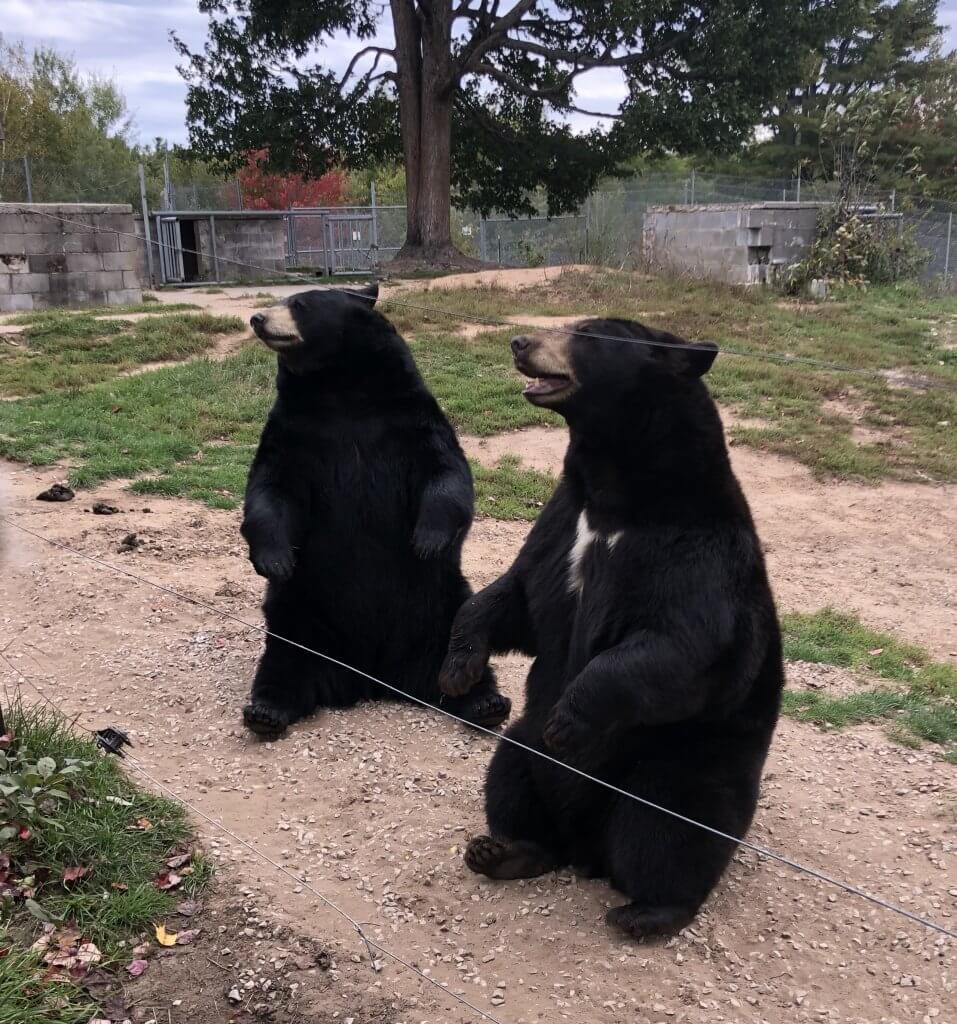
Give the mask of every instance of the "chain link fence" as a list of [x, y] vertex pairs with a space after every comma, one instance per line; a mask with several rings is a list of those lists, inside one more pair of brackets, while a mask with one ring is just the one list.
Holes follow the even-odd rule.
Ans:
[[[548, 218], [543, 209], [537, 216], [517, 218], [497, 214], [484, 218], [469, 210], [452, 209], [452, 240], [468, 254], [488, 262], [517, 267], [582, 263], [628, 268], [641, 264], [643, 215], [649, 206], [721, 203], [830, 202], [838, 197], [834, 183], [811, 183], [792, 178], [756, 178], [691, 172], [683, 175], [653, 173], [611, 184], [594, 192], [576, 213]], [[137, 169], [127, 166], [94, 170], [78, 161], [60, 163], [24, 158], [0, 161], [0, 202], [124, 202], [140, 210], [143, 198]], [[387, 262], [402, 246], [405, 235], [405, 207], [397, 205], [367, 206], [293, 212], [287, 257], [289, 267], [321, 267], [330, 240], [320, 215], [353, 215], [356, 222], [337, 228], [337, 250], [363, 250], [366, 267]], [[929, 255], [925, 276], [957, 289], [957, 234], [954, 227], [955, 204], [892, 190], [874, 190], [861, 197], [880, 211], [900, 214], [901, 230], [908, 231]], [[150, 211], [215, 212], [243, 211], [245, 200], [238, 179], [173, 182], [158, 165], [143, 173], [146, 203]], [[363, 259], [354, 256], [357, 269]]]

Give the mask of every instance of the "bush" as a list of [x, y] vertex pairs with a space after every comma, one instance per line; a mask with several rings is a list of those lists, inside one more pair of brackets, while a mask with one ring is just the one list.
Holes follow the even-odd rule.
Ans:
[[787, 278], [787, 290], [793, 293], [804, 292], [812, 280], [824, 279], [832, 284], [856, 287], [889, 284], [916, 278], [929, 261], [930, 253], [918, 246], [911, 229], [898, 230], [898, 222], [867, 217], [842, 203], [822, 211], [818, 221], [816, 237], [806, 258], [792, 267]]

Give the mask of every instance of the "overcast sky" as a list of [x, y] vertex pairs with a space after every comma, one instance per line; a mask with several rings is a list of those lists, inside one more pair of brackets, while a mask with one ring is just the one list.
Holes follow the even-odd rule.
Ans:
[[[175, 68], [176, 56], [169, 41], [169, 31], [173, 29], [193, 48], [200, 48], [205, 38], [206, 18], [198, 13], [195, 0], [57, 0], [0, 0], [0, 29], [8, 41], [22, 40], [29, 48], [44, 43], [73, 56], [82, 70], [113, 77], [126, 95], [142, 142], [160, 136], [175, 142], [186, 142], [184, 100], [185, 88]], [[588, 109], [613, 110], [623, 91], [617, 72], [606, 70], [593, 73], [579, 80], [578, 104]], [[957, 49], [957, 0], [942, 0], [939, 21], [948, 27], [947, 48]], [[329, 66], [343, 69], [355, 47], [353, 41], [334, 41], [326, 50]]]

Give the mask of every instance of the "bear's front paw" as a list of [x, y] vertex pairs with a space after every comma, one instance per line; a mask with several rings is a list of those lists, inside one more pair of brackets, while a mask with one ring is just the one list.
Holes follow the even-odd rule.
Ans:
[[555, 754], [577, 754], [596, 742], [595, 729], [583, 717], [575, 713], [566, 705], [560, 703], [553, 711], [546, 723], [542, 738], [546, 747]]
[[489, 652], [485, 644], [475, 640], [453, 639], [439, 674], [439, 686], [442, 693], [452, 697], [462, 696], [469, 692], [480, 680], [488, 661]]
[[414, 531], [412, 540], [414, 552], [419, 559], [425, 560], [437, 557], [447, 550], [454, 542], [458, 535], [457, 531], [418, 525]]
[[250, 559], [257, 574], [272, 582], [279, 583], [288, 581], [292, 577], [295, 567], [295, 557], [291, 548], [284, 549], [274, 548], [251, 551]]

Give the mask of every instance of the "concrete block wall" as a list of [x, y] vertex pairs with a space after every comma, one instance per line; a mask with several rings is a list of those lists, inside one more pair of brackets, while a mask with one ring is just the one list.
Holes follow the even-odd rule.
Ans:
[[[280, 218], [230, 217], [226, 215], [217, 215], [214, 220], [217, 258], [219, 262], [219, 276], [221, 280], [255, 281], [263, 277], [262, 271], [245, 265], [280, 272], [286, 268], [287, 230], [285, 221]], [[209, 220], [195, 220], [196, 248], [203, 254], [199, 259], [199, 273], [202, 280], [215, 280]]]
[[820, 204], [772, 203], [757, 204], [726, 204], [649, 206], [644, 215], [642, 242], [644, 258], [652, 264], [734, 284], [746, 285], [765, 283], [806, 254], [814, 238]]
[[0, 203], [0, 313], [68, 306], [123, 304], [142, 301], [142, 288], [137, 251], [143, 245], [135, 238], [132, 207], [122, 204], [36, 204]]

